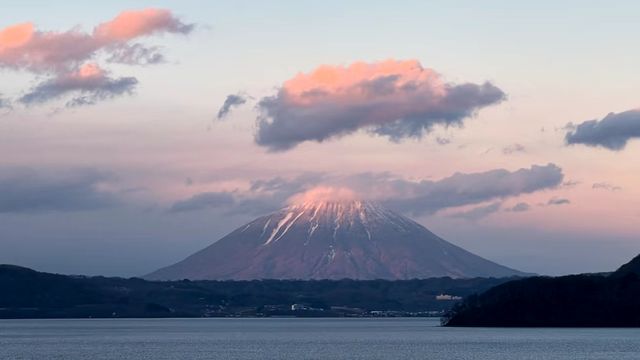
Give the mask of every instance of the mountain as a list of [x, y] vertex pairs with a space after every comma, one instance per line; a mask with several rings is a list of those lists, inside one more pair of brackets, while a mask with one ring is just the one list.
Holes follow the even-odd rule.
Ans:
[[455, 306], [445, 318], [444, 324], [448, 326], [499, 327], [640, 327], [640, 274], [640, 255], [615, 272], [608, 274], [585, 274], [556, 277], [533, 277], [508, 282], [490, 289], [476, 296], [467, 297], [463, 302]]
[[246, 279], [398, 279], [428, 278], [448, 276], [453, 278], [522, 276], [526, 274], [497, 264], [475, 255], [440, 238], [418, 223], [374, 203], [356, 200], [341, 201], [306, 201], [291, 205], [270, 215], [261, 217], [237, 229], [208, 247], [175, 264], [149, 274], [145, 278], [154, 280], [201, 279], [241, 280]]

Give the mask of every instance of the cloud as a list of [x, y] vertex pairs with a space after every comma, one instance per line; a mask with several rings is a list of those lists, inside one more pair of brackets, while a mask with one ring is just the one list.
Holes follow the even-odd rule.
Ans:
[[569, 130], [564, 138], [568, 145], [581, 144], [594, 147], [600, 146], [614, 151], [618, 151], [625, 148], [629, 140], [640, 137], [640, 110], [636, 109], [618, 113], [610, 113], [600, 121], [596, 120], [589, 120], [577, 125], [569, 125]]
[[524, 202], [520, 202], [515, 205], [514, 206], [507, 209], [506, 210], [506, 211], [511, 212], [525, 212], [530, 210], [531, 208], [532, 207], [528, 204]]
[[257, 123], [256, 143], [273, 151], [282, 151], [290, 149], [305, 141], [321, 142], [363, 130], [398, 141], [408, 138], [420, 138], [435, 126], [461, 126], [466, 118], [474, 116], [481, 108], [502, 102], [506, 97], [505, 92], [488, 82], [481, 84], [466, 83], [458, 84], [448, 83], [432, 69], [423, 68], [417, 60], [400, 61], [388, 60], [383, 62], [371, 63], [358, 62], [347, 66], [322, 65], [308, 74], [301, 73], [283, 83], [275, 95], [262, 98], [257, 105], [259, 112]]
[[108, 62], [125, 64], [130, 65], [147, 65], [164, 63], [166, 60], [163, 54], [161, 53], [159, 48], [154, 46], [145, 46], [136, 42], [136, 44], [128, 45], [125, 44], [117, 47], [110, 51], [110, 56], [105, 60]]
[[534, 165], [529, 168], [524, 168], [511, 172], [504, 169], [499, 169], [478, 173], [465, 174], [457, 173], [450, 177], [435, 181], [408, 182], [399, 186], [404, 188], [403, 196], [387, 200], [390, 205], [399, 210], [417, 215], [432, 214], [447, 208], [469, 205], [490, 201], [498, 200], [542, 190], [555, 188], [561, 184], [564, 177], [561, 168], [554, 164], [549, 164], [544, 166]]
[[136, 11], [126, 11], [122, 12], [110, 21], [100, 24], [94, 29], [93, 36], [96, 40], [106, 43], [123, 43], [132, 39], [157, 33], [173, 33], [188, 34], [194, 29], [194, 24], [186, 24], [174, 16], [169, 10], [150, 8]]
[[61, 74], [36, 86], [18, 100], [25, 105], [30, 105], [42, 103], [71, 93], [78, 94], [68, 102], [66, 106], [75, 106], [95, 104], [98, 101], [112, 98], [121, 95], [131, 93], [134, 89], [138, 82], [136, 78], [130, 77], [125, 77], [114, 79], [108, 76], [106, 72], [94, 64], [85, 64], [78, 71], [67, 74]]
[[223, 203], [219, 196], [208, 195], [202, 198], [197, 194], [186, 200], [176, 202], [171, 209], [184, 211], [219, 208], [230, 214], [246, 213], [251, 214], [264, 214], [286, 205], [292, 198], [297, 199], [311, 194], [328, 196], [338, 194], [336, 191], [319, 191], [323, 189], [340, 189], [340, 198], [354, 196], [367, 200], [377, 201], [400, 212], [416, 215], [431, 215], [446, 209], [475, 205], [491, 202], [496, 203], [511, 197], [557, 187], [562, 183], [563, 177], [562, 169], [552, 163], [544, 166], [534, 166], [514, 171], [500, 169], [477, 173], [464, 174], [460, 173], [436, 181], [428, 180], [408, 180], [390, 173], [362, 173], [344, 176], [334, 176], [316, 173], [303, 174], [292, 179], [287, 179], [280, 177], [252, 181], [248, 189], [231, 189], [222, 193], [226, 194]]
[[502, 202], [496, 202], [488, 205], [476, 207], [472, 209], [467, 211], [459, 212], [449, 215], [449, 217], [458, 218], [474, 221], [484, 218], [490, 215], [499, 211], [502, 205]]
[[24, 23], [10, 26], [0, 30], [0, 66], [8, 68], [26, 70], [34, 72], [50, 72], [67, 71], [74, 68], [95, 56], [101, 50], [108, 54], [129, 46], [129, 41], [146, 36], [164, 33], [176, 33], [187, 34], [193, 29], [193, 25], [183, 23], [168, 10], [160, 9], [144, 9], [136, 11], [124, 11], [114, 18], [95, 27], [92, 33], [83, 32], [76, 28], [65, 32], [45, 31], [36, 30], [33, 23]]
[[568, 181], [563, 182], [562, 186], [564, 187], [571, 188], [576, 186], [582, 183], [579, 181], [572, 180], [568, 180]]
[[106, 62], [117, 62], [133, 65], [162, 63], [163, 57], [157, 47], [149, 47], [132, 41], [153, 35], [168, 33], [186, 34], [192, 31], [194, 25], [183, 23], [168, 10], [160, 9], [144, 9], [135, 11], [124, 11], [114, 18], [95, 27], [92, 32], [86, 32], [76, 28], [63, 32], [37, 30], [33, 23], [25, 23], [13, 25], [0, 30], [0, 68], [26, 71], [51, 77], [44, 80], [21, 99], [23, 103], [31, 104], [53, 99], [68, 93], [79, 92], [82, 96], [71, 101], [74, 104], [88, 104], [100, 100], [127, 93], [137, 81], [131, 77], [125, 77], [114, 79], [106, 77], [106, 72], [101, 70], [101, 80], [95, 76], [90, 79], [79, 75], [95, 64], [101, 56], [106, 57]]
[[451, 143], [451, 139], [441, 137], [437, 137], [436, 140], [436, 142], [440, 145], [447, 145]]
[[11, 104], [10, 101], [4, 98], [0, 92], [0, 109], [9, 109], [11, 108]]
[[236, 107], [244, 104], [247, 102], [247, 98], [245, 96], [238, 94], [233, 94], [227, 96], [222, 106], [219, 110], [217, 114], [217, 119], [223, 119], [230, 111], [232, 107]]
[[508, 155], [510, 155], [516, 153], [525, 152], [526, 150], [526, 148], [522, 145], [517, 143], [504, 147], [502, 150], [503, 154]]
[[195, 195], [191, 198], [174, 203], [170, 209], [170, 212], [184, 212], [198, 210], [202, 210], [208, 208], [215, 208], [223, 206], [233, 205], [235, 202], [234, 196], [230, 193], [226, 192], [208, 192]]
[[569, 204], [571, 203], [569, 199], [564, 198], [560, 198], [554, 197], [549, 200], [546, 205], [549, 206], [562, 205]]
[[169, 209], [169, 213], [180, 213], [205, 210], [210, 209], [224, 209], [223, 213], [227, 215], [263, 215], [280, 208], [284, 205], [284, 202], [271, 195], [262, 194], [258, 196], [252, 196], [245, 194], [239, 194], [236, 192], [230, 192], [222, 191], [220, 192], [207, 192], [196, 194], [187, 199], [175, 202]]
[[249, 188], [242, 191], [238, 189], [231, 191], [219, 191], [199, 193], [187, 199], [175, 202], [169, 209], [172, 213], [224, 208], [224, 213], [230, 215], [242, 214], [261, 215], [283, 207], [289, 202], [291, 197], [306, 191], [327, 179], [325, 175], [317, 173], [306, 173], [290, 179], [279, 177], [265, 179], [251, 180]]
[[594, 189], [605, 190], [615, 192], [623, 189], [619, 186], [614, 185], [606, 182], [598, 182], [600, 183], [595, 183], [592, 185], [592, 189]]
[[0, 213], [36, 213], [58, 211], [74, 211], [93, 210], [110, 207], [120, 203], [114, 194], [101, 189], [102, 184], [112, 179], [111, 174], [90, 169], [67, 171], [64, 176], [57, 174], [51, 174], [23, 168], [0, 168]]

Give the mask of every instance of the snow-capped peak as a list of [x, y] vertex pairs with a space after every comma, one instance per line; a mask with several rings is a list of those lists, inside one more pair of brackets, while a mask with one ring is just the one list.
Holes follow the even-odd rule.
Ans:
[[359, 200], [315, 200], [299, 203], [291, 204], [282, 211], [287, 212], [297, 213], [304, 212], [310, 214], [310, 220], [319, 219], [334, 219], [338, 221], [345, 219], [353, 219], [357, 218], [362, 221], [377, 217], [387, 217], [394, 213], [374, 202]]
[[316, 189], [302, 196], [297, 197], [285, 208], [257, 219], [231, 233], [224, 238], [181, 262], [150, 275], [150, 278], [165, 279], [260, 279], [264, 278], [293, 279], [340, 279], [345, 278], [368, 279], [406, 279], [445, 276], [457, 277], [494, 276], [509, 276], [519, 273], [483, 259], [445, 241], [429, 231], [421, 225], [374, 202], [362, 200], [349, 191], [321, 190]]

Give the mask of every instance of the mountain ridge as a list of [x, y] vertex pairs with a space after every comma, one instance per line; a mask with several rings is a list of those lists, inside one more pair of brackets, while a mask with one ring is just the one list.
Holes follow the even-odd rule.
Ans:
[[[141, 318], [192, 317], [250, 317], [293, 316], [308, 317], [381, 316], [370, 313], [384, 311], [394, 312], [394, 316], [415, 316], [417, 312], [423, 316], [433, 312], [440, 313], [451, 308], [458, 300], [439, 300], [437, 296], [444, 293], [464, 297], [506, 282], [509, 278], [493, 279], [461, 279], [439, 278], [403, 281], [372, 280], [368, 281], [344, 280], [302, 281], [296, 280], [210, 281], [147, 281], [137, 278], [127, 278], [55, 274], [36, 271], [25, 267], [0, 264], [0, 319], [22, 318]], [[291, 305], [298, 302], [324, 311], [291, 311]]]

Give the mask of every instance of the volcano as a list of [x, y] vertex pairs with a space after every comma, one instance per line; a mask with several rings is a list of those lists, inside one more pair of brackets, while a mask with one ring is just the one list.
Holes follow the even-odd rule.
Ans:
[[261, 279], [388, 279], [393, 280], [449, 276], [453, 278], [521, 276], [525, 274], [482, 258], [444, 240], [416, 222], [376, 203], [357, 200], [342, 201], [307, 201], [291, 205], [269, 215], [261, 217], [237, 229], [208, 247], [175, 264], [156, 271], [144, 277], [153, 280], [238, 280]]

